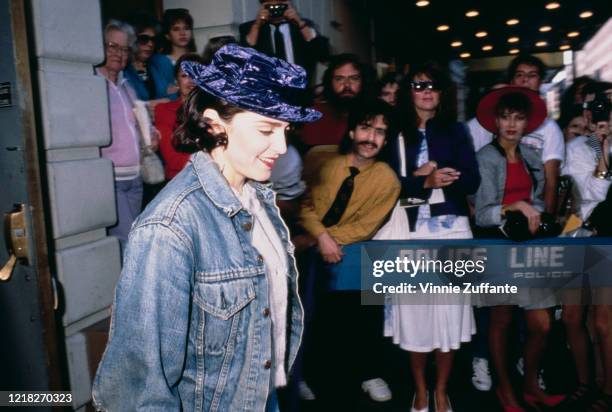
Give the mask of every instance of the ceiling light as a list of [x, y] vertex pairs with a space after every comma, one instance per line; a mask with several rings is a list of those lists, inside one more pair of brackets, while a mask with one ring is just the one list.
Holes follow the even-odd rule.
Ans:
[[417, 7], [424, 7], [429, 5], [429, 1], [425, 0], [419, 0], [421, 1], [417, 1], [416, 4]]
[[484, 45], [482, 48], [483, 51], [489, 51], [493, 49], [493, 46], [491, 45]]
[[579, 17], [583, 19], [589, 18], [593, 16], [593, 12], [589, 11], [582, 11], [584, 12], [580, 13]]
[[519, 37], [511, 37], [507, 39], [508, 43], [516, 43], [520, 40]]
[[513, 18], [508, 20], [507, 19], [506, 24], [512, 26], [510, 25], [515, 25], [519, 23], [519, 20], [515, 18]]
[[485, 37], [489, 34], [485, 31], [480, 31], [475, 34], [476, 37], [481, 38]]
[[566, 44], [565, 45], [561, 45], [559, 48], [559, 50], [568, 50], [572, 47], [570, 45]]
[[545, 8], [549, 10], [554, 10], [559, 8], [560, 6], [561, 5], [557, 2], [552, 2], [547, 4], [546, 4]]
[[460, 56], [462, 58], [468, 58], [472, 55], [468, 52], [463, 52], [465, 53], [461, 53]]
[[539, 41], [535, 43], [536, 47], [544, 47], [548, 45], [549, 44], [545, 41]]
[[463, 43], [460, 41], [455, 41], [451, 43], [451, 47], [458, 47], [462, 46]]
[[511, 49], [510, 51], [509, 49], [509, 54], [517, 54], [519, 53], [519, 49]]
[[438, 31], [445, 31], [449, 30], [450, 27], [448, 25], [444, 24], [443, 25], [439, 25], [436, 29]]
[[543, 26], [539, 28], [539, 31], [542, 32], [548, 32], [552, 30], [551, 26]]
[[579, 36], [579, 32], [575, 31], [571, 32], [570, 31], [567, 35], [567, 37], [574, 38], [572, 37], [577, 37]]
[[479, 15], [479, 12], [476, 10], [470, 10], [465, 13], [466, 17], [475, 17]]

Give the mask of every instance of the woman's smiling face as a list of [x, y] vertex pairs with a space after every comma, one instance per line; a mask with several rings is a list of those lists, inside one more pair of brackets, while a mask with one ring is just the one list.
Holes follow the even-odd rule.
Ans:
[[224, 124], [228, 142], [224, 152], [225, 165], [224, 174], [231, 173], [238, 179], [243, 178], [259, 181], [269, 180], [274, 163], [280, 155], [284, 154], [287, 150], [286, 139], [286, 130], [289, 125], [286, 121], [278, 120], [251, 112], [244, 112], [236, 114], [229, 122]]

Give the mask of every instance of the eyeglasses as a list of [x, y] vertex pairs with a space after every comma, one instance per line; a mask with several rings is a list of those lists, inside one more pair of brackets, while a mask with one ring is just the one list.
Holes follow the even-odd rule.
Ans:
[[411, 88], [416, 92], [424, 92], [425, 90], [434, 91], [439, 91], [440, 87], [438, 83], [433, 81], [412, 81], [411, 84]]
[[137, 43], [143, 45], [148, 43], [151, 42], [155, 43], [155, 38], [156, 37], [145, 34], [139, 34], [137, 37]]
[[113, 42], [108, 41], [105, 45], [106, 49], [114, 54], [129, 54], [132, 48], [128, 47], [123, 47]]
[[356, 83], [360, 81], [361, 81], [361, 75], [351, 75], [349, 76], [333, 76], [333, 81], [339, 83], [347, 83], [345, 82]]

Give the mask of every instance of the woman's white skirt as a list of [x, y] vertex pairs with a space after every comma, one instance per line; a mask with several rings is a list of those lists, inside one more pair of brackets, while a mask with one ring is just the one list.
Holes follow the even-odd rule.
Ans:
[[[386, 297], [384, 334], [389, 337], [404, 350], [416, 352], [430, 352], [437, 349], [443, 352], [458, 349], [462, 342], [469, 342], [476, 331], [474, 316], [469, 294], [452, 295], [452, 305], [444, 302], [450, 300], [448, 296], [433, 294], [420, 294], [416, 295], [392, 295]], [[428, 232], [424, 224], [415, 232], [411, 233], [410, 239], [471, 239], [472, 235], [467, 217], [458, 217], [454, 224], [451, 228], [433, 233]]]

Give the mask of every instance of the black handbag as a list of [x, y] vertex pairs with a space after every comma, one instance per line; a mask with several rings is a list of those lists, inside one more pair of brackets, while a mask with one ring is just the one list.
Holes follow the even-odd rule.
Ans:
[[533, 234], [529, 231], [528, 220], [521, 212], [515, 211], [510, 211], [505, 214], [506, 220], [500, 229], [506, 238], [516, 241], [523, 241], [538, 238], [557, 237], [561, 232], [562, 228], [556, 221], [553, 215], [546, 213], [541, 213], [541, 222], [537, 232]]

